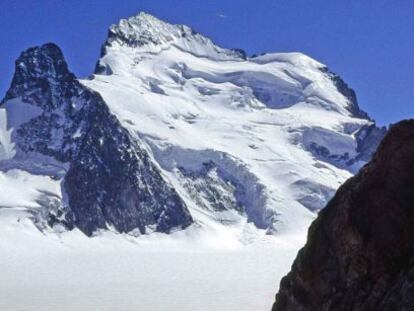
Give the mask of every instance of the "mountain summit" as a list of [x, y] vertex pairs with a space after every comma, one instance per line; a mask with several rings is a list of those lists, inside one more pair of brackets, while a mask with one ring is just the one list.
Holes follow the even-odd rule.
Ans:
[[107, 40], [103, 46], [102, 51], [102, 56], [108, 53], [108, 50], [133, 50], [135, 54], [139, 51], [156, 53], [173, 46], [177, 48], [201, 57], [206, 57], [217, 60], [243, 60], [246, 54], [240, 50], [230, 50], [221, 48], [217, 46], [209, 39], [196, 32], [187, 26], [183, 25], [173, 25], [165, 22], [151, 15], [142, 12], [135, 16], [126, 19], [122, 19], [117, 25], [113, 25], [109, 28]]
[[301, 237], [317, 211], [325, 205], [340, 185], [370, 159], [386, 130], [378, 128], [358, 106], [355, 94], [340, 77], [330, 72], [326, 66], [301, 53], [268, 54], [249, 58], [240, 50], [225, 49], [217, 46], [209, 39], [183, 25], [171, 25], [144, 12], [111, 26], [95, 73], [91, 79], [79, 80], [70, 72], [59, 48], [53, 43], [29, 49], [18, 58], [14, 77], [0, 108], [0, 175], [3, 186], [19, 189], [18, 195], [0, 199], [0, 206], [8, 207], [20, 217], [29, 217], [43, 230], [67, 230], [78, 228], [89, 236], [102, 229], [139, 234], [155, 231], [168, 232], [192, 225], [219, 231], [224, 225], [233, 228], [243, 235], [250, 230], [262, 229], [269, 233], [287, 234]]

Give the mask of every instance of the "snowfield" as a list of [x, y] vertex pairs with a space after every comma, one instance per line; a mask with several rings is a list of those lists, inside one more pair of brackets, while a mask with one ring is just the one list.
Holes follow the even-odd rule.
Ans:
[[243, 310], [248, 311], [252, 310], [265, 311], [270, 310], [280, 278], [288, 271], [301, 243], [280, 237], [266, 235], [250, 225], [248, 229], [234, 228], [218, 232], [202, 230], [196, 227], [169, 235], [156, 233], [138, 238], [109, 232], [102, 233], [93, 238], [87, 238], [77, 230], [60, 234], [50, 232], [42, 233], [35, 228], [32, 222], [24, 218], [18, 223], [6, 217], [7, 210], [1, 210], [0, 236], [0, 310], [14, 311], [31, 310], [52, 311], [140, 310], [163, 311], [168, 310], [199, 311], [214, 310], [226, 311]]

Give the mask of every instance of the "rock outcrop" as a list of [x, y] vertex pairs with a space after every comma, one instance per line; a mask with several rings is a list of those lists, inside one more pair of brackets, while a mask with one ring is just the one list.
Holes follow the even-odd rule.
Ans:
[[380, 145], [372, 161], [361, 169], [359, 173], [344, 184], [310, 227], [306, 245], [298, 254], [290, 273], [282, 279], [279, 291], [272, 311], [351, 310], [375, 311], [396, 310], [414, 310], [414, 146], [414, 120], [400, 122], [392, 127]]

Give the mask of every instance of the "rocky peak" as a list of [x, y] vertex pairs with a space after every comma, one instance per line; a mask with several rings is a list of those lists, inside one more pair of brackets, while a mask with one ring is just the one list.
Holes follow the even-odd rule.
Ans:
[[348, 110], [353, 116], [365, 119], [370, 119], [367, 113], [361, 109], [360, 109], [355, 91], [350, 87], [348, 85], [339, 75], [331, 71], [326, 67], [322, 67], [321, 70], [322, 72], [326, 73], [333, 82], [339, 92], [347, 99], [349, 103]]
[[104, 57], [114, 51], [118, 54], [121, 50], [130, 57], [137, 53], [145, 53], [156, 54], [161, 52], [162, 50], [174, 47], [197, 56], [206, 57], [218, 60], [242, 60], [246, 59], [246, 53], [239, 49], [226, 49], [218, 47], [208, 38], [198, 33], [189, 27], [184, 25], [176, 25], [165, 22], [147, 13], [142, 12], [137, 15], [125, 19], [121, 19], [118, 24], [111, 25], [108, 32], [108, 37], [101, 50], [101, 59], [98, 63], [95, 72], [96, 74], [113, 73], [106, 61]]
[[186, 25], [176, 25], [165, 22], [145, 12], [142, 12], [127, 19], [121, 19], [118, 24], [110, 26], [108, 34], [108, 39], [105, 45], [110, 46], [126, 46], [136, 48], [147, 46], [167, 46], [171, 44], [176, 44], [182, 48], [191, 50], [191, 45], [200, 45], [209, 49], [214, 48], [217, 53], [224, 53], [229, 57], [238, 58], [242, 57], [244, 52], [236, 49], [232, 50], [223, 49], [215, 46], [210, 39], [198, 33]]
[[[76, 80], [74, 74], [69, 71], [67, 64], [59, 47], [51, 42], [38, 47], [30, 48], [23, 52], [15, 63], [15, 73], [10, 87], [1, 103], [2, 104], [11, 99], [21, 97], [24, 102], [38, 106], [44, 109], [49, 110], [56, 108], [60, 100], [55, 97], [52, 93], [58, 94], [67, 97], [71, 96], [71, 89]], [[54, 88], [54, 92], [50, 91]]]
[[69, 70], [63, 55], [59, 47], [53, 43], [48, 43], [38, 47], [30, 48], [22, 53], [16, 61], [16, 70], [15, 77], [24, 77], [45, 78], [59, 80], [64, 80], [68, 78], [74, 78], [73, 74]]
[[173, 41], [176, 39], [191, 35], [193, 32], [190, 28], [182, 25], [172, 25], [162, 21], [159, 19], [147, 13], [142, 12], [137, 15], [126, 19], [121, 19], [117, 25], [113, 25], [109, 28], [108, 41], [109, 44], [113, 43], [124, 44], [133, 47], [137, 47], [150, 44], [159, 45], [168, 43]]
[[306, 310], [384, 310], [412, 310], [414, 306], [414, 210], [412, 202], [414, 202], [414, 120], [407, 120], [394, 125], [383, 140], [371, 162], [367, 165], [354, 177], [341, 186], [334, 197], [310, 227], [306, 245], [298, 254], [291, 271], [281, 282], [280, 290], [276, 297], [273, 311]]

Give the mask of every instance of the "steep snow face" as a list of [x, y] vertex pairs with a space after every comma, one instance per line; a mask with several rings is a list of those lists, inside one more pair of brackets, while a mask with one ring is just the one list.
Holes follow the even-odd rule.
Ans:
[[[268, 54], [247, 59], [243, 53], [218, 47], [209, 40], [185, 26], [170, 25], [142, 12], [111, 27], [93, 78], [80, 82], [101, 94], [112, 112], [130, 132], [139, 136], [152, 152], [154, 159], [171, 181], [199, 223], [208, 224], [212, 221], [232, 223], [245, 216], [258, 227], [273, 232], [303, 232], [316, 211], [325, 205], [339, 185], [352, 175], [368, 158], [360, 154], [362, 149], [372, 152], [383, 135], [359, 108], [353, 91], [336, 75], [332, 73], [322, 64], [300, 53]], [[360, 139], [367, 133], [378, 133], [370, 136], [369, 148]]]

